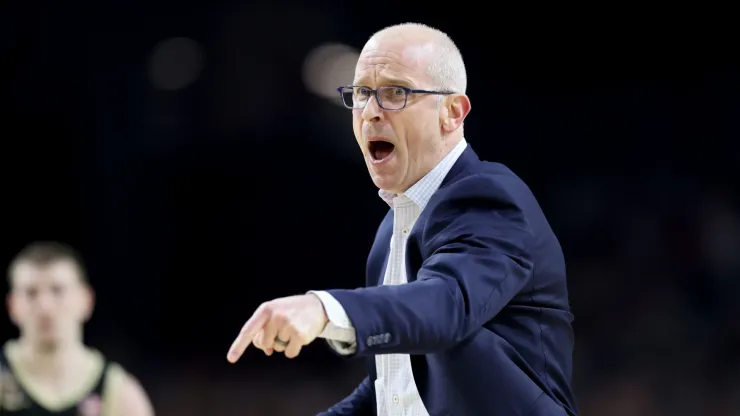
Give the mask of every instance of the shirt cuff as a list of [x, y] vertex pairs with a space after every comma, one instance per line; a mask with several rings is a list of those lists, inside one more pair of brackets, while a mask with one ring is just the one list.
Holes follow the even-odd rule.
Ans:
[[317, 296], [322, 303], [329, 321], [319, 337], [326, 339], [329, 345], [337, 352], [344, 355], [353, 354], [356, 350], [356, 337], [355, 330], [349, 318], [341, 304], [329, 293], [322, 291], [309, 291], [308, 293]]

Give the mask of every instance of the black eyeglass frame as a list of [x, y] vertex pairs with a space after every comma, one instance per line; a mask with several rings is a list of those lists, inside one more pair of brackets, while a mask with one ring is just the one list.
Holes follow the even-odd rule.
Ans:
[[[365, 88], [372, 94], [371, 97], [375, 96], [376, 101], [381, 108], [388, 111], [398, 111], [403, 109], [407, 106], [409, 95], [414, 94], [443, 95], [452, 95], [456, 92], [418, 89], [413, 89], [400, 86], [383, 86], [376, 89], [372, 89], [368, 87], [362, 86], [347, 85], [338, 87], [337, 90], [343, 105], [349, 109], [364, 109], [370, 99], [365, 102], [365, 106], [358, 108], [346, 104], [343, 96], [343, 92], [348, 89], [354, 93], [354, 88]], [[399, 108], [393, 108], [391, 109], [384, 107], [382, 101], [379, 97], [378, 92], [382, 89], [390, 89], [392, 88], [401, 89], [405, 91], [405, 99], [403, 105]]]

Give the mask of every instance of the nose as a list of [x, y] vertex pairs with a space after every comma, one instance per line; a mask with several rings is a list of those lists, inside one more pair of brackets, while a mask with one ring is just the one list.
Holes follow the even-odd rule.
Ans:
[[53, 295], [49, 293], [39, 293], [36, 300], [37, 302], [37, 306], [40, 311], [46, 312], [52, 310], [55, 300]]
[[362, 111], [362, 116], [364, 121], [368, 122], [372, 122], [379, 121], [381, 117], [382, 113], [382, 109], [379, 105], [377, 101], [376, 97], [370, 97], [365, 107]]

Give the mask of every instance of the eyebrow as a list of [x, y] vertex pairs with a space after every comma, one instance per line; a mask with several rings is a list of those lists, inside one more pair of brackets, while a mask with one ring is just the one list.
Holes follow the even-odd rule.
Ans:
[[[379, 83], [379, 85], [384, 86], [409, 86], [413, 84], [410, 80], [406, 80], [398, 78], [382, 78]], [[363, 84], [367, 81], [364, 79], [357, 81], [353, 81], [353, 86], [367, 86]]]

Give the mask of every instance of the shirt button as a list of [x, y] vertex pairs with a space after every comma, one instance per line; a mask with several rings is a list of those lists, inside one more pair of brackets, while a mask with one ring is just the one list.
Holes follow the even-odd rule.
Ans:
[[398, 404], [400, 400], [398, 395], [394, 394], [392, 398], [394, 404]]
[[402, 230], [403, 234], [408, 234], [408, 228], [407, 230], [406, 228]]

